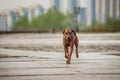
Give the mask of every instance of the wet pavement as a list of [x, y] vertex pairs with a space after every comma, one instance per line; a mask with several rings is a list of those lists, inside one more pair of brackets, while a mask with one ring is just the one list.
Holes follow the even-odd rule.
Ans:
[[[120, 44], [120, 37], [119, 33], [116, 33], [112, 34], [79, 34], [79, 43], [82, 49], [82, 52], [80, 49], [79, 54], [79, 59], [76, 59], [75, 54], [74, 52], [73, 54], [70, 66], [66, 64], [66, 60], [63, 53], [62, 46], [62, 38], [61, 40], [62, 35], [60, 34], [52, 35], [54, 34], [24, 34], [4, 35], [0, 35], [0, 47], [1, 45], [0, 52], [0, 80], [57, 80], [106, 80], [120, 80], [120, 54], [119, 50]], [[99, 45], [103, 48], [98, 49]], [[117, 46], [117, 50], [113, 48]], [[91, 49], [91, 46], [95, 46], [93, 47]], [[112, 46], [111, 48], [110, 50], [110, 46]], [[104, 46], [106, 46], [106, 47], [102, 47]], [[103, 49], [106, 48], [107, 47], [107, 49]], [[39, 49], [34, 49], [37, 48]]]

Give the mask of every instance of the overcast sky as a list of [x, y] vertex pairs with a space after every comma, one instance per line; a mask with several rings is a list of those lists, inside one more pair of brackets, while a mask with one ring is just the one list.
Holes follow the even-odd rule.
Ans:
[[[52, 0], [0, 0], [0, 12], [4, 11], [6, 9], [11, 10], [17, 7], [28, 7], [35, 4], [40, 4], [46, 9], [48, 9], [50, 5], [50, 1]], [[85, 7], [86, 5], [86, 1], [88, 0], [80, 0], [80, 5], [81, 7]], [[66, 4], [66, 3], [65, 2], [65, 4]]]
[[50, 0], [0, 0], [0, 12], [6, 9], [12, 9], [20, 6], [23, 7], [27, 7], [34, 4], [40, 4], [45, 8], [47, 9], [49, 6]]

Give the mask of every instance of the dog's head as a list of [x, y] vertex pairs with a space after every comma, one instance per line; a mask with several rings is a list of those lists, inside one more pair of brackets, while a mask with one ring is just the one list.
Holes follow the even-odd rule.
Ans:
[[65, 38], [65, 41], [66, 39], [69, 43], [71, 41], [74, 35], [74, 31], [71, 29], [65, 29], [63, 32], [63, 34]]

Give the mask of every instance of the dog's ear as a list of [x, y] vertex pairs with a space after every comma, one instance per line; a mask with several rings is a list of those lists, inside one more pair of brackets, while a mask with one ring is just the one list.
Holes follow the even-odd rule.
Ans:
[[72, 31], [75, 36], [76, 36], [76, 33], [73, 29]]
[[63, 35], [65, 31], [66, 30], [63, 30]]

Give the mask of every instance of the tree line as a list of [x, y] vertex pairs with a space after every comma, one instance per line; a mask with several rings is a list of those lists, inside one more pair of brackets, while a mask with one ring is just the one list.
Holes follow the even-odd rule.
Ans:
[[55, 7], [51, 8], [50, 8], [45, 14], [34, 17], [30, 22], [26, 16], [20, 16], [18, 20], [14, 23], [12, 30], [19, 30], [17, 31], [26, 30], [38, 30], [36, 31], [41, 30], [62, 30], [62, 29], [67, 27], [71, 27], [73, 26], [73, 22], [72, 24], [74, 18], [74, 14], [70, 13], [65, 14], [61, 12], [57, 9]]
[[120, 31], [120, 26], [119, 28], [120, 22], [120, 17], [116, 18], [118, 19], [113, 19], [109, 17], [107, 18], [105, 23], [100, 23], [96, 21], [93, 21], [91, 26], [81, 27], [80, 23], [76, 23], [76, 19], [74, 18], [76, 18], [74, 13], [69, 13], [69, 12], [66, 14], [65, 14], [61, 12], [57, 9], [54, 7], [53, 7], [49, 9], [45, 14], [34, 17], [30, 22], [26, 16], [20, 16], [18, 20], [14, 23], [12, 30], [17, 31], [24, 31], [29, 30], [38, 31], [51, 30], [55, 31], [53, 30], [57, 31], [58, 30], [63, 30], [65, 28], [69, 27], [74, 29], [78, 26], [76, 25], [79, 24], [78, 28], [82, 31], [82, 30], [85, 31], [97, 32], [98, 30], [98, 32], [101, 31], [101, 32], [104, 31]]

